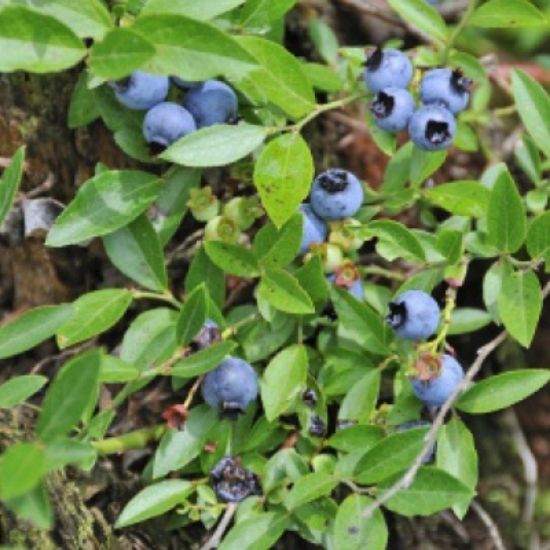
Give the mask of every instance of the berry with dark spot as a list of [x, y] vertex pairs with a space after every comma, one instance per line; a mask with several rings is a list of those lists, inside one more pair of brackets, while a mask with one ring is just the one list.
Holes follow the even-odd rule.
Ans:
[[197, 349], [203, 349], [208, 347], [220, 341], [221, 339], [221, 332], [217, 324], [213, 320], [206, 320], [201, 329], [193, 341]]
[[377, 48], [367, 57], [364, 75], [364, 80], [366, 85], [371, 92], [376, 93], [386, 88], [394, 87], [397, 88], [406, 88], [412, 79], [413, 71], [412, 63], [404, 53], [395, 49], [383, 49]]
[[310, 201], [311, 207], [317, 216], [324, 220], [339, 220], [351, 217], [357, 213], [363, 201], [364, 194], [362, 185], [358, 178], [348, 171], [342, 169], [334, 168], [319, 174], [313, 183], [310, 196]]
[[314, 415], [310, 417], [309, 434], [315, 437], [321, 437], [325, 435], [326, 431], [326, 425], [322, 418], [317, 415]]
[[415, 109], [415, 102], [411, 95], [407, 90], [398, 88], [386, 88], [378, 92], [371, 105], [371, 110], [375, 124], [382, 129], [392, 133], [396, 133], [407, 128], [410, 119]]
[[302, 400], [307, 406], [311, 408], [315, 407], [316, 404], [318, 400], [318, 397], [314, 389], [308, 388], [303, 392], [302, 396]]
[[211, 472], [211, 478], [213, 487], [216, 494], [219, 499], [225, 502], [239, 502], [251, 495], [261, 495], [262, 492], [258, 477], [252, 472], [241, 465], [239, 460], [234, 457], [228, 456], [221, 459], [214, 467]]
[[456, 130], [456, 121], [452, 113], [446, 108], [440, 105], [433, 104], [423, 106], [416, 110], [410, 119], [408, 127], [409, 134], [413, 142], [418, 148], [428, 151], [435, 151], [447, 149], [452, 143]]
[[458, 69], [454, 70], [443, 68], [429, 70], [423, 77], [420, 88], [420, 98], [424, 104], [435, 104], [439, 103], [443, 105], [455, 115], [461, 112], [467, 107], [469, 100], [472, 81], [468, 78]]

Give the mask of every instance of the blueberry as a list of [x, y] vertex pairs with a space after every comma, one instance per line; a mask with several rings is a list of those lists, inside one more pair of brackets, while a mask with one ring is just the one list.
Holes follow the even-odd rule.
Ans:
[[308, 407], [313, 408], [317, 404], [318, 398], [317, 394], [314, 389], [308, 388], [303, 392], [302, 396], [302, 400]]
[[325, 220], [339, 220], [351, 217], [356, 214], [361, 206], [364, 196], [362, 184], [352, 173], [342, 169], [330, 169], [317, 176], [313, 183], [310, 196], [310, 201], [311, 207], [317, 216]]
[[446, 149], [450, 146], [454, 137], [456, 130], [456, 122], [454, 116], [449, 110], [442, 106], [433, 104], [420, 107], [413, 115], [409, 122], [408, 129], [411, 139], [418, 148], [428, 151], [434, 151]]
[[415, 109], [415, 103], [410, 93], [406, 90], [398, 88], [385, 88], [377, 94], [371, 105], [371, 109], [375, 124], [382, 129], [394, 133], [398, 132], [407, 128], [410, 119]]
[[195, 123], [190, 113], [185, 109], [177, 104], [169, 102], [164, 102], [157, 105], [148, 111], [143, 122], [143, 133], [146, 141], [150, 144], [154, 144], [160, 149], [165, 148], [182, 137], [196, 130]]
[[213, 320], [206, 320], [198, 334], [194, 338], [192, 343], [200, 350], [210, 346], [221, 340], [221, 332], [217, 324]]
[[349, 293], [359, 300], [363, 300], [364, 297], [362, 281], [359, 278], [350, 284], [338, 284], [337, 279], [337, 274], [332, 274], [327, 277], [327, 280], [332, 283], [341, 288], [345, 288]]
[[440, 370], [436, 377], [426, 380], [421, 380], [417, 378], [411, 380], [412, 386], [415, 394], [426, 406], [437, 407], [443, 405], [464, 377], [464, 372], [461, 366], [454, 357], [446, 354], [439, 357]]
[[308, 430], [309, 434], [315, 437], [322, 437], [326, 432], [326, 427], [325, 423], [322, 418], [317, 415], [313, 415], [310, 420], [310, 424]]
[[[422, 427], [431, 427], [431, 423], [427, 421], [421, 420], [416, 420], [414, 421], [409, 421], [401, 424], [396, 427], [396, 432], [402, 432], [407, 431], [411, 429]], [[423, 456], [422, 461], [423, 464], [426, 464], [432, 461], [434, 457], [436, 446], [435, 442]]]
[[445, 68], [439, 68], [428, 71], [423, 77], [420, 88], [420, 98], [424, 104], [441, 103], [455, 115], [462, 111], [467, 107], [470, 95], [471, 80], [464, 76], [460, 70], [453, 70]]
[[262, 493], [258, 477], [252, 472], [241, 465], [239, 460], [234, 457], [228, 456], [221, 459], [214, 467], [211, 472], [211, 478], [214, 490], [219, 499], [226, 502], [239, 502], [251, 495], [261, 495]]
[[223, 82], [215, 80], [208, 80], [198, 86], [191, 88], [184, 98], [183, 105], [193, 116], [196, 122], [198, 128], [224, 123], [231, 123], [236, 121], [238, 112], [238, 100], [236, 95], [232, 88]]
[[326, 239], [328, 230], [325, 222], [315, 215], [309, 203], [304, 203], [300, 205], [299, 210], [302, 214], [303, 219], [302, 232], [302, 238], [299, 253], [302, 255], [308, 252], [311, 245], [315, 243], [323, 243]]
[[134, 71], [130, 76], [125, 79], [110, 83], [110, 86], [114, 89], [115, 95], [119, 102], [130, 109], [139, 110], [147, 110], [163, 101], [167, 97], [169, 86], [169, 78], [165, 76], [157, 76], [141, 71]]
[[411, 62], [407, 56], [401, 51], [393, 49], [383, 49], [378, 48], [368, 56], [364, 73], [364, 82], [371, 92], [376, 93], [385, 88], [393, 87], [400, 88], [406, 88], [412, 79], [413, 71], [413, 67]]
[[440, 310], [436, 301], [428, 294], [420, 290], [409, 290], [398, 296], [394, 301], [389, 304], [389, 313], [385, 319], [388, 323], [400, 337], [409, 340], [418, 341], [427, 339], [437, 330], [440, 319]]
[[213, 370], [208, 373], [203, 380], [201, 389], [204, 400], [212, 407], [219, 410], [222, 415], [234, 418], [244, 411], [252, 401], [256, 399], [258, 391], [258, 379], [256, 373], [250, 364], [240, 358], [228, 357]]

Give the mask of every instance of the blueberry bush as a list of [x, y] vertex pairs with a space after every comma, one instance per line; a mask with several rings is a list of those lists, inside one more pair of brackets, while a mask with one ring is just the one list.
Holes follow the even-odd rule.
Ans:
[[[111, 278], [93, 278], [81, 295], [9, 314], [0, 327], [0, 500], [7, 514], [43, 533], [53, 529], [62, 512], [51, 489], [54, 475], [89, 476], [111, 464], [139, 466], [139, 478], [115, 514], [112, 528], [121, 534], [151, 520], [158, 530], [176, 533], [179, 548], [268, 549], [287, 539], [329, 550], [383, 549], [392, 544], [394, 518], [446, 515], [455, 526], [474, 508], [488, 527], [495, 547], [504, 548], [496, 526], [478, 502], [478, 444], [469, 426], [476, 416], [506, 409], [541, 389], [550, 379], [549, 369], [510, 360], [488, 369], [489, 358], [507, 348], [518, 356], [533, 343], [549, 287], [550, 253], [550, 96], [537, 77], [549, 58], [501, 72], [478, 44], [517, 43], [528, 53], [548, 42], [549, 4], [527, 0], [342, 2], [368, 18], [400, 29], [396, 36], [377, 40], [365, 34], [343, 44], [316, 2], [279, 0], [0, 0], [0, 71], [3, 79], [54, 73], [75, 83], [65, 125], [74, 133], [95, 125], [107, 128], [118, 151], [111, 162], [98, 162], [93, 173], [80, 179], [71, 197], [58, 197], [54, 183], [40, 199], [19, 189], [33, 163], [32, 147], [12, 150], [0, 181], [0, 219], [4, 234], [17, 228], [52, 253], [80, 257], [94, 250], [111, 264]], [[367, 181], [339, 155], [336, 139], [322, 131], [322, 121], [335, 114], [370, 138], [381, 177]], [[52, 354], [21, 372], [8, 368], [38, 348]], [[10, 435], [10, 422], [19, 415], [31, 426], [22, 437]], [[20, 540], [0, 523], [0, 543], [19, 548]], [[289, 21], [300, 29], [301, 46], [287, 36]], [[60, 547], [88, 548], [84, 534], [77, 543], [57, 540]], [[466, 171], [451, 169], [459, 156], [468, 162]], [[172, 547], [149, 541], [144, 547]]]

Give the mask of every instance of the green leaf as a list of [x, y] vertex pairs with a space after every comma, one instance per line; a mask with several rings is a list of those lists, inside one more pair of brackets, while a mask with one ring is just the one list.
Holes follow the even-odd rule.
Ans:
[[45, 449], [47, 470], [52, 471], [60, 469], [69, 464], [73, 464], [84, 469], [89, 469], [86, 464], [94, 463], [98, 454], [90, 442], [84, 442], [68, 439], [58, 439], [53, 442], [50, 442]]
[[177, 362], [170, 370], [170, 375], [175, 377], [188, 378], [202, 375], [218, 366], [236, 347], [235, 343], [231, 341], [223, 341], [210, 346], [207, 348], [200, 350]]
[[206, 405], [201, 405], [191, 410], [182, 430], [169, 430], [163, 437], [157, 449], [153, 459], [152, 472], [153, 478], [163, 477], [173, 471], [181, 469], [200, 454], [209, 430], [220, 421], [217, 411]]
[[447, 157], [447, 151], [428, 152], [415, 147], [412, 152], [410, 170], [410, 180], [414, 187], [418, 187], [422, 184], [440, 168], [444, 163]]
[[425, 195], [430, 202], [456, 215], [474, 217], [478, 218], [485, 216], [488, 207], [491, 194], [489, 190], [484, 186], [476, 181], [465, 180], [440, 184], [429, 190], [425, 191]]
[[3, 8], [0, 12], [0, 50], [2, 54], [0, 58], [0, 72], [10, 72], [21, 70], [37, 73], [45, 73], [59, 71], [66, 69], [76, 64], [84, 57], [86, 50], [80, 39], [74, 34], [72, 30], [56, 19], [47, 15], [43, 15], [27, 8], [18, 6]]
[[338, 39], [330, 26], [321, 19], [317, 17], [311, 17], [308, 21], [308, 29], [310, 37], [321, 57], [329, 64], [334, 66], [337, 65], [339, 53], [339, 46]]
[[120, 528], [140, 522], [160, 515], [183, 503], [186, 499], [194, 490], [194, 486], [190, 481], [175, 479], [171, 479], [158, 482], [143, 489], [132, 498], [127, 504], [122, 511], [116, 522], [115, 527]]
[[19, 519], [27, 520], [30, 524], [39, 529], [48, 530], [52, 528], [53, 520], [53, 511], [50, 504], [47, 486], [45, 480], [40, 483], [32, 490], [24, 494], [5, 503], [5, 506], [17, 515]]
[[142, 68], [146, 71], [156, 74], [168, 74], [177, 76], [185, 80], [202, 81], [217, 76], [222, 75], [231, 80], [238, 80], [257, 67], [255, 60], [230, 36], [213, 25], [176, 14], [152, 14], [140, 16], [130, 29], [139, 33], [154, 46], [156, 53]]
[[334, 93], [342, 90], [344, 86], [343, 81], [338, 73], [333, 69], [320, 63], [308, 62], [302, 64], [302, 69], [307, 76], [313, 87], [318, 90]]
[[21, 496], [34, 488], [41, 480], [46, 472], [46, 465], [44, 449], [35, 443], [27, 442], [21, 442], [10, 446], [0, 457], [0, 499], [5, 500], [9, 500]]
[[82, 71], [79, 76], [72, 93], [69, 107], [68, 118], [68, 126], [72, 129], [84, 126], [92, 122], [100, 116], [99, 109], [97, 105], [95, 91], [88, 89], [87, 85], [88, 81], [88, 75], [87, 71]]
[[367, 228], [368, 232], [379, 238], [381, 240], [390, 243], [397, 253], [407, 258], [411, 258], [418, 261], [426, 261], [424, 249], [418, 239], [410, 230], [400, 223], [390, 220], [378, 220], [368, 224]]
[[526, 242], [528, 253], [533, 258], [544, 258], [547, 272], [550, 266], [550, 212], [546, 212], [534, 219], [529, 226]]
[[108, 10], [104, 5], [101, 0], [87, 0], [84, 2], [76, 2], [72, 0], [2, 0], [0, 4], [24, 6], [45, 15], [48, 15], [67, 26], [78, 36], [84, 38], [90, 37], [96, 39], [101, 38], [107, 29], [114, 25]]
[[296, 278], [287, 271], [277, 268], [271, 268], [265, 270], [261, 278], [258, 290], [259, 295], [268, 302], [276, 309], [289, 313], [296, 314], [306, 314], [315, 312], [314, 305], [306, 291], [302, 288]]
[[321, 259], [319, 255], [315, 255], [301, 267], [293, 273], [301, 286], [307, 292], [314, 303], [318, 308], [323, 306], [327, 301], [329, 294], [329, 286], [324, 271]]
[[379, 315], [367, 305], [359, 301], [349, 294], [347, 290], [332, 286], [330, 290], [333, 303], [341, 325], [347, 335], [367, 351], [382, 355], [389, 353], [388, 343], [390, 339], [389, 332], [385, 324]]
[[523, 135], [521, 139], [516, 146], [514, 152], [514, 158], [524, 172], [537, 187], [541, 184], [542, 172], [540, 153], [536, 145], [531, 137], [527, 135]]
[[550, 381], [550, 371], [543, 369], [519, 369], [490, 377], [475, 384], [462, 395], [457, 404], [458, 409], [471, 414], [482, 414], [499, 410], [506, 408], [524, 399], [537, 391]]
[[348, 453], [364, 453], [384, 438], [384, 430], [378, 426], [368, 425], [354, 425], [337, 431], [329, 438], [328, 445], [338, 450]]
[[333, 538], [334, 550], [386, 550], [388, 538], [388, 531], [384, 517], [381, 511], [377, 510], [366, 521], [361, 512], [373, 503], [372, 499], [364, 495], [350, 494], [339, 506], [333, 526]]
[[350, 420], [355, 421], [360, 424], [366, 424], [374, 410], [377, 402], [380, 386], [380, 371], [376, 368], [366, 373], [347, 393], [340, 406], [338, 417], [339, 420]]
[[464, 334], [476, 331], [486, 326], [492, 322], [492, 317], [487, 311], [474, 308], [457, 308], [452, 313], [450, 327], [448, 333], [450, 335]]
[[265, 27], [269, 28], [273, 23], [281, 19], [287, 11], [288, 11], [296, 4], [296, 0], [248, 0], [243, 8], [238, 12], [237, 25], [244, 28], [255, 30], [262, 29], [265, 33]]
[[118, 383], [131, 381], [137, 379], [140, 372], [138, 368], [112, 355], [102, 354], [100, 361], [100, 366], [99, 383]]
[[204, 243], [204, 248], [208, 256], [212, 261], [216, 265], [226, 273], [240, 277], [250, 278], [255, 277], [259, 274], [257, 261], [253, 253], [241, 246], [215, 241], [209, 241]]
[[256, 513], [236, 523], [224, 538], [218, 550], [267, 550], [274, 547], [276, 542], [288, 527], [290, 519], [287, 515], [280, 512], [270, 512], [262, 513]]
[[[459, 505], [473, 496], [474, 492], [448, 473], [433, 467], [421, 467], [410, 487], [401, 491], [389, 500], [385, 505], [389, 510], [405, 516], [429, 516], [435, 513], [458, 504]], [[385, 490], [392, 486], [402, 474], [386, 480], [378, 486], [381, 491]]]
[[402, 432], [397, 432], [388, 436], [365, 453], [356, 466], [354, 478], [357, 482], [364, 484], [370, 484], [379, 482], [409, 467], [421, 451], [424, 445], [425, 436], [428, 430], [427, 428], [415, 428]]
[[[478, 480], [478, 458], [472, 434], [459, 418], [454, 417], [445, 425], [441, 429], [437, 441], [437, 467], [442, 470], [447, 472], [457, 479], [472, 491], [472, 497]], [[454, 505], [453, 509], [459, 518], [463, 518], [469, 506], [470, 497], [462, 503]]]
[[128, 225], [103, 237], [105, 250], [111, 261], [121, 272], [146, 288], [156, 291], [162, 291], [167, 289], [167, 276], [163, 251], [156, 232], [146, 215], [142, 214]]
[[542, 294], [538, 279], [534, 271], [518, 272], [505, 274], [502, 281], [502, 286], [498, 301], [498, 305], [501, 321], [512, 337], [525, 347], [528, 348], [533, 338], [539, 319], [542, 308]]
[[292, 118], [296, 120], [310, 113], [315, 107], [315, 95], [300, 62], [283, 47], [270, 40], [253, 36], [245, 36], [238, 39], [239, 43], [247, 50], [258, 63], [260, 68], [251, 73], [248, 80], [265, 99], [280, 108]]
[[201, 284], [193, 289], [193, 290], [187, 297], [179, 313], [176, 325], [176, 330], [177, 340], [181, 346], [185, 346], [189, 344], [202, 327], [206, 320], [208, 311], [207, 291], [205, 285]]
[[39, 391], [48, 381], [46, 377], [38, 375], [24, 375], [14, 377], [0, 385], [0, 408], [11, 408], [24, 402], [30, 397]]
[[459, 262], [462, 256], [464, 247], [463, 242], [463, 233], [458, 230], [445, 229], [439, 231], [437, 235], [436, 245], [438, 251], [445, 256], [449, 264], [455, 264]]
[[305, 504], [323, 496], [330, 494], [339, 481], [327, 473], [319, 472], [304, 475], [297, 479], [294, 485], [290, 491], [286, 496], [284, 501], [287, 509], [291, 511]]
[[448, 38], [449, 33], [444, 21], [438, 11], [425, 0], [388, 0], [389, 5], [406, 21], [421, 31], [428, 36], [444, 43]]
[[198, 2], [195, 0], [149, 0], [145, 5], [141, 13], [144, 15], [152, 13], [158, 13], [165, 14], [170, 13], [177, 14], [200, 20], [209, 20], [233, 9], [245, 3], [245, 0], [210, 0], [207, 2]]
[[288, 133], [271, 140], [259, 156], [254, 169], [254, 182], [259, 192], [262, 203], [273, 223], [278, 227], [282, 226], [296, 211], [300, 204], [308, 195], [314, 172], [313, 161], [309, 147], [298, 133]]
[[56, 337], [59, 347], [63, 349], [88, 339], [109, 329], [121, 319], [132, 301], [132, 293], [125, 289], [103, 289], [84, 294], [73, 303], [73, 316], [56, 331]]
[[204, 167], [223, 166], [234, 162], [248, 155], [261, 145], [267, 136], [267, 129], [263, 127], [244, 123], [234, 125], [218, 124], [200, 129], [185, 136], [173, 144], [160, 155], [162, 159], [186, 166], [193, 167]]
[[512, 70], [512, 88], [518, 112], [525, 128], [532, 137], [536, 145], [543, 151], [546, 156], [550, 158], [550, 97], [544, 88], [535, 80], [530, 76], [523, 72], [518, 70]]
[[35, 346], [54, 335], [60, 326], [61, 326], [70, 318], [73, 313], [73, 308], [69, 305], [61, 305], [59, 306], [42, 306], [28, 311], [14, 321], [1, 327], [0, 328], [0, 358], [5, 358], [17, 355]]
[[300, 345], [293, 345], [281, 351], [270, 361], [263, 374], [261, 381], [261, 396], [267, 420], [271, 422], [284, 413], [290, 410], [298, 397], [305, 388], [308, 366], [307, 354], [304, 347]]
[[155, 49], [150, 42], [138, 34], [127, 28], [115, 28], [108, 32], [101, 42], [96, 42], [90, 52], [90, 68], [95, 75], [106, 79], [117, 80], [129, 75], [132, 71], [138, 68], [155, 54]]
[[92, 349], [73, 358], [64, 365], [58, 372], [50, 385], [43, 402], [42, 408], [37, 421], [37, 433], [43, 441], [47, 442], [66, 434], [79, 421], [87, 406], [90, 399], [96, 391], [100, 365], [100, 355], [98, 349]]
[[535, 26], [548, 25], [548, 18], [532, 3], [526, 0], [489, 0], [477, 8], [472, 15], [469, 21], [470, 24], [485, 28], [497, 28], [530, 27]]
[[4, 171], [1, 179], [0, 180], [0, 226], [1, 226], [11, 208], [21, 181], [23, 170], [25, 154], [25, 147], [21, 146], [13, 156], [9, 165]]
[[201, 247], [193, 259], [186, 274], [185, 283], [185, 292], [189, 293], [197, 286], [204, 282], [209, 290], [209, 295], [218, 307], [222, 307], [225, 299], [225, 286], [224, 273], [209, 257], [205, 251], [204, 247]]
[[489, 243], [495, 246], [504, 253], [514, 253], [522, 246], [526, 233], [526, 220], [525, 209], [516, 185], [504, 164], [501, 169], [491, 193], [487, 214], [487, 230]]
[[296, 256], [300, 247], [302, 236], [302, 226], [303, 222], [301, 214], [295, 214], [289, 220], [279, 231], [272, 223], [265, 224], [258, 232], [255, 237], [253, 247], [255, 255], [258, 257], [259, 263], [266, 267], [284, 267], [290, 263]]
[[76, 196], [59, 217], [49, 232], [46, 242], [48, 246], [59, 247], [78, 243], [90, 238], [107, 234], [129, 223], [139, 216], [157, 197], [160, 191], [161, 181], [157, 176], [143, 172], [128, 170], [126, 171], [111, 171], [103, 172], [89, 180], [80, 187]]

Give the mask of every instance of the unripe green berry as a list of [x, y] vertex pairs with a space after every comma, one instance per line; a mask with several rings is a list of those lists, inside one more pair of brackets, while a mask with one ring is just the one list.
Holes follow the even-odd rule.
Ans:
[[205, 228], [205, 240], [209, 240], [220, 241], [233, 244], [237, 242], [241, 233], [237, 224], [234, 220], [223, 215], [217, 216], [209, 220]]
[[256, 219], [262, 216], [264, 212], [263, 208], [261, 207], [257, 196], [250, 197], [236, 197], [230, 200], [223, 208], [223, 214], [232, 219], [239, 225], [240, 229], [244, 231], [250, 228]]
[[190, 198], [187, 203], [187, 205], [190, 209], [193, 216], [197, 221], [208, 222], [218, 215], [220, 208], [220, 203], [217, 197], [212, 193], [212, 189], [208, 186], [198, 189], [192, 189], [190, 192]]

